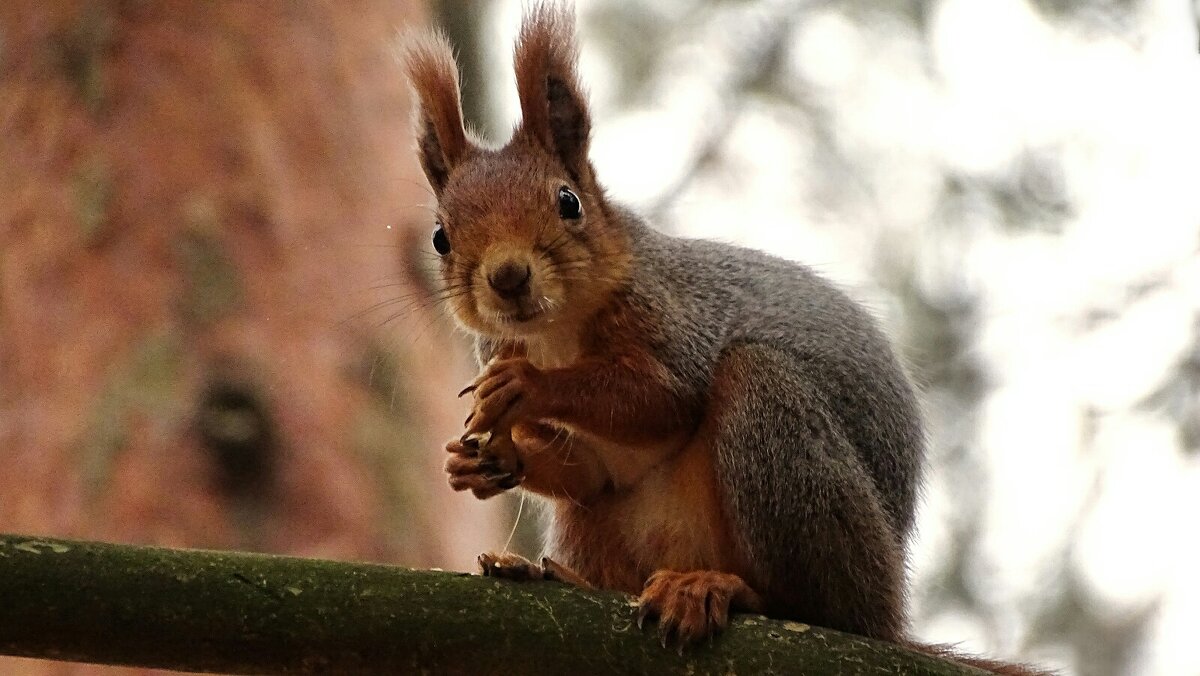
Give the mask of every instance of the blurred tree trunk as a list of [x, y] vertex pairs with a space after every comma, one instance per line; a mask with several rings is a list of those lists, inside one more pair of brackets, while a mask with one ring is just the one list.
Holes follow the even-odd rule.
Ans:
[[[392, 52], [396, 29], [425, 18], [422, 2], [223, 3], [50, 0], [0, 5], [0, 466], [0, 529], [161, 545], [243, 549], [462, 568], [495, 527], [494, 512], [444, 488], [440, 443], [459, 426], [461, 411], [451, 396], [467, 375], [465, 355], [422, 285], [432, 200], [412, 156], [407, 91]], [[40, 663], [0, 662], [0, 673], [48, 673]], [[74, 673], [87, 667], [62, 666], [52, 673]]]

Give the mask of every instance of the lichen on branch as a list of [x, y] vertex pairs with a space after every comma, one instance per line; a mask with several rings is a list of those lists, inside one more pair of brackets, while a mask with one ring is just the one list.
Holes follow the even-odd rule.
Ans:
[[752, 616], [738, 616], [726, 633], [710, 643], [678, 652], [660, 646], [655, 631], [636, 627], [630, 597], [618, 593], [586, 591], [553, 582], [517, 583], [457, 573], [256, 554], [157, 548], [0, 534], [0, 654], [198, 672], [254, 674], [397, 673], [479, 674], [484, 673], [622, 673], [963, 674], [973, 670], [880, 642], [800, 624]]

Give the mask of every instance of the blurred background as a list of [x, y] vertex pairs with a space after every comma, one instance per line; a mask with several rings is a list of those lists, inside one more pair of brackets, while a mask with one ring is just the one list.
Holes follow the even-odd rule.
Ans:
[[[1200, 511], [1200, 3], [1177, 0], [657, 0], [579, 0], [583, 69], [595, 110], [594, 161], [610, 192], [676, 233], [743, 243], [812, 265], [873, 309], [903, 350], [924, 392], [932, 429], [931, 464], [911, 558], [913, 628], [918, 637], [1086, 674], [1200, 674], [1193, 636], [1200, 623], [1200, 542], [1188, 525]], [[481, 135], [501, 144], [518, 116], [509, 58], [522, 7], [516, 0], [262, 3], [96, 0], [4, 3], [0, 13], [0, 531], [194, 547], [232, 548], [470, 570], [477, 551], [505, 546], [537, 554], [537, 509], [510, 496], [480, 504], [445, 487], [441, 449], [465, 414], [454, 394], [473, 372], [467, 342], [432, 299], [431, 197], [412, 154], [408, 96], [394, 54], [396, 32], [414, 24], [441, 23], [459, 49], [468, 118]], [[123, 670], [0, 659], [3, 674], [119, 673]]]

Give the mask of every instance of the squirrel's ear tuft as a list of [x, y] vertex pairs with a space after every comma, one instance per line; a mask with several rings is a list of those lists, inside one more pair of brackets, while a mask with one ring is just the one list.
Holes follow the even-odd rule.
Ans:
[[534, 142], [539, 144], [560, 160], [572, 177], [578, 181], [591, 174], [587, 156], [590, 130], [590, 115], [577, 73], [578, 50], [575, 39], [573, 11], [555, 2], [544, 2], [531, 9], [525, 17], [516, 46], [514, 62], [522, 117], [519, 133]]
[[417, 107], [415, 120], [420, 162], [435, 193], [440, 196], [454, 167], [461, 161], [471, 146], [464, 127], [457, 66], [449, 42], [441, 32], [410, 33], [401, 38], [400, 53], [406, 68], [409, 80], [417, 99]]

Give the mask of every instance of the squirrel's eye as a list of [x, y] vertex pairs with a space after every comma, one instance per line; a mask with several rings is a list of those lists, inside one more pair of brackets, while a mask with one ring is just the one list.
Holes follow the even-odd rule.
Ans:
[[449, 254], [451, 250], [451, 245], [442, 225], [438, 223], [433, 233], [432, 240], [435, 251], [442, 256]]
[[582, 207], [579, 199], [567, 186], [561, 186], [558, 192], [558, 205], [560, 218], [571, 220], [579, 219], [582, 215]]

